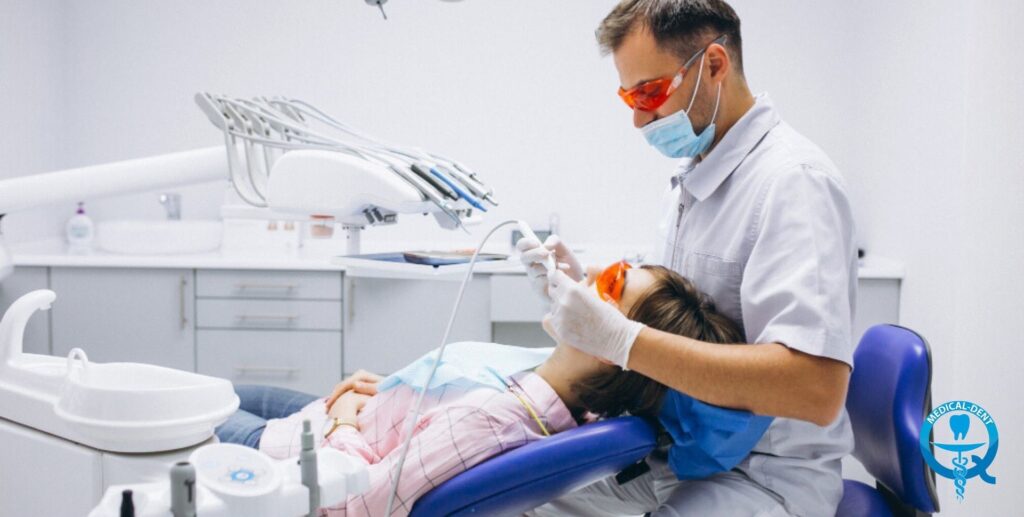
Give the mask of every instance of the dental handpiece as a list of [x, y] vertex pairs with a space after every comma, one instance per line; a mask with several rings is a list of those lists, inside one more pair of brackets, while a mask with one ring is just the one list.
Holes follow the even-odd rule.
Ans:
[[[539, 238], [526, 222], [522, 220], [518, 220], [516, 224], [520, 232], [524, 238], [529, 238], [535, 240], [543, 246], [543, 242]], [[549, 251], [547, 258], [542, 264], [549, 272], [554, 270], [558, 267], [553, 252]]]

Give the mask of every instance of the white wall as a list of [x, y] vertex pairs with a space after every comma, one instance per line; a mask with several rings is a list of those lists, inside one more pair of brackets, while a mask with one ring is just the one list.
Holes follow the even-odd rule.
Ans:
[[[966, 60], [968, 80], [964, 116], [966, 132], [962, 149], [964, 157], [955, 187], [950, 187], [950, 195], [957, 200], [955, 264], [942, 276], [955, 279], [955, 309], [949, 313], [956, 322], [954, 349], [955, 392], [950, 395], [982, 403], [997, 419], [1001, 441], [999, 455], [991, 472], [998, 477], [995, 487], [972, 480], [963, 515], [1008, 515], [1021, 513], [1024, 453], [1022, 402], [1024, 383], [1019, 369], [1020, 343], [1024, 330], [1022, 294], [1024, 290], [1024, 276], [1018, 273], [1024, 261], [1024, 114], [1024, 43], [1021, 39], [1019, 21], [1024, 19], [1024, 4], [1011, 0], [984, 3], [984, 9], [974, 9], [967, 19], [971, 33]], [[958, 506], [954, 500], [948, 500], [947, 507]]]
[[[0, 119], [4, 122], [0, 135], [0, 178], [39, 173], [62, 166], [65, 129], [61, 124], [64, 101], [61, 73], [64, 39], [61, 33], [61, 2], [57, 0], [3, 0], [0, 4]], [[13, 242], [56, 233], [66, 218], [48, 210], [34, 211], [6, 216], [3, 222], [4, 236]]]
[[[473, 165], [496, 187], [502, 204], [487, 220], [521, 217], [543, 223], [551, 210], [561, 213], [565, 237], [574, 243], [609, 242], [626, 249], [648, 247], [656, 201], [672, 165], [646, 146], [614, 92], [618, 82], [611, 61], [598, 55], [592, 31], [614, 1], [473, 0], [460, 3], [398, 0], [388, 3], [389, 21], [359, 1], [195, 0], [169, 2], [113, 0], [36, 2], [4, 0], [0, 7], [0, 81], [18, 95], [0, 98], [2, 112], [29, 132], [5, 131], [0, 150], [6, 158], [2, 176], [218, 144], [218, 135], [190, 101], [199, 89], [241, 95], [284, 94], [304, 98], [373, 133], [449, 153]], [[1012, 0], [986, 2], [735, 0], [743, 21], [747, 75], [755, 91], [770, 91], [784, 118], [827, 150], [848, 177], [863, 247], [907, 262], [900, 321], [927, 336], [935, 352], [935, 401], [966, 397], [989, 408], [1005, 437], [992, 472], [1000, 481], [995, 487], [972, 480], [965, 503], [956, 503], [949, 482], [940, 481], [943, 515], [1019, 514], [1023, 418], [1019, 415], [1021, 384], [1013, 359], [1024, 325], [1021, 314], [1024, 203], [1023, 47], [1014, 24], [1024, 16], [1024, 6]], [[440, 246], [466, 238], [433, 228], [433, 223], [415, 217], [392, 229], [369, 231], [367, 238], [433, 240]], [[153, 195], [91, 202], [96, 217], [161, 216]], [[57, 216], [40, 212], [8, 221], [6, 233], [24, 238], [59, 229]], [[186, 217], [215, 216], [220, 188], [208, 186], [185, 191]]]

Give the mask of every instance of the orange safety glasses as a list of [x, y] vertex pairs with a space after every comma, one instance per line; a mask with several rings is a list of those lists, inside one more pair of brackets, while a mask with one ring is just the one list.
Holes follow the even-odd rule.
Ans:
[[597, 291], [602, 300], [612, 300], [616, 302], [621, 301], [626, 279], [626, 270], [633, 268], [627, 261], [623, 260], [610, 265], [597, 276], [595, 283]]
[[[629, 89], [619, 88], [618, 94], [630, 108], [645, 111], [654, 111], [666, 102], [682, 82], [684, 76], [694, 61], [706, 51], [707, 46], [691, 56], [674, 76], [655, 79], [643, 82]], [[722, 35], [707, 45], [716, 44], [724, 45], [727, 40], [727, 35]]]

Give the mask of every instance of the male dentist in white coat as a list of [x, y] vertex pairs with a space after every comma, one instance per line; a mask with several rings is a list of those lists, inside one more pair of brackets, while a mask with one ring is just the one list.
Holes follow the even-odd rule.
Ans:
[[[681, 161], [672, 182], [679, 199], [666, 219], [670, 221], [662, 264], [691, 279], [721, 310], [744, 328], [747, 343], [724, 347], [658, 331], [631, 320], [587, 291], [582, 268], [568, 247], [555, 236], [543, 244], [525, 239], [517, 243], [535, 288], [552, 301], [544, 326], [555, 339], [640, 373], [705, 403], [776, 417], [750, 454], [732, 470], [701, 479], [679, 480], [659, 457], [647, 458], [652, 470], [625, 484], [608, 478], [533, 511], [537, 515], [667, 515], [730, 516], [833, 515], [842, 496], [840, 460], [852, 450], [853, 438], [845, 403], [854, 347], [851, 332], [857, 265], [852, 215], [843, 178], [823, 151], [782, 121], [768, 95], [752, 95], [744, 78], [740, 19], [723, 0], [623, 0], [602, 22], [596, 33], [602, 51], [612, 54], [621, 84], [619, 95], [633, 111], [633, 123], [656, 150]], [[548, 274], [540, 264], [548, 254], [555, 254], [561, 270]]]

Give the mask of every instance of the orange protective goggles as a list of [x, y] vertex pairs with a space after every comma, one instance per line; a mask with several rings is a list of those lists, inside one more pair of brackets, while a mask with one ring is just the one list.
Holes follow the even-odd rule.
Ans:
[[[707, 46], [691, 56], [674, 76], [655, 79], [643, 82], [629, 89], [619, 88], [618, 94], [630, 108], [645, 111], [654, 111], [666, 102], [682, 82], [684, 76], [694, 61], [706, 51]], [[707, 45], [716, 44], [724, 45], [727, 40], [727, 35], [722, 35]]]
[[596, 289], [600, 297], [604, 300], [612, 300], [616, 302], [621, 301], [626, 279], [626, 271], [633, 267], [627, 262], [624, 259], [611, 265], [602, 271], [597, 277], [595, 283]]

